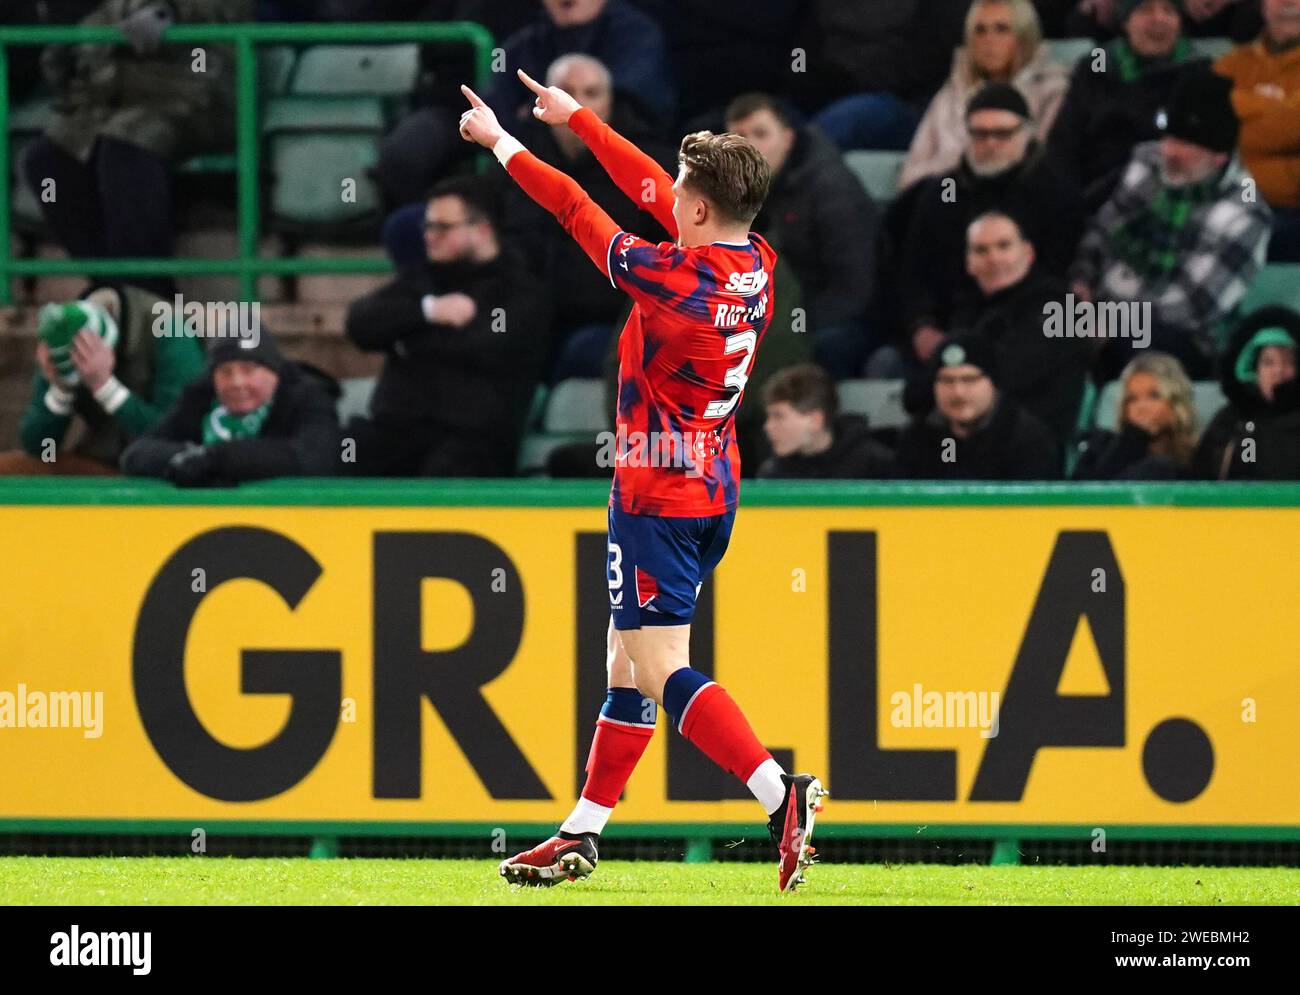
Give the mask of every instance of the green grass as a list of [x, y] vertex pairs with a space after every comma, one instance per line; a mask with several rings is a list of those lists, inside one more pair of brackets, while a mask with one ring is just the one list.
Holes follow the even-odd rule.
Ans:
[[560, 905], [612, 904], [881, 905], [906, 904], [1300, 904], [1300, 868], [1021, 867], [821, 864], [811, 870], [808, 885], [793, 896], [775, 894], [775, 869], [767, 864], [729, 863], [699, 864], [605, 861], [589, 880], [545, 889], [513, 889], [498, 878], [493, 862], [480, 860], [280, 859], [195, 857], [183, 858], [0, 858], [0, 904], [171, 905], [265, 904], [352, 905], [435, 904]]

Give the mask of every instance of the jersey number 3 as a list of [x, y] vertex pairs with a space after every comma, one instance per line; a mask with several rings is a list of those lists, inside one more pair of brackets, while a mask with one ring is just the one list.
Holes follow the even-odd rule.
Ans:
[[748, 330], [728, 336], [725, 340], [724, 354], [729, 356], [743, 351], [745, 355], [738, 364], [727, 371], [724, 378], [725, 386], [734, 388], [736, 392], [726, 399], [712, 401], [706, 406], [703, 417], [708, 418], [721, 418], [729, 414], [738, 402], [748, 380], [750, 367], [757, 344], [756, 331]]

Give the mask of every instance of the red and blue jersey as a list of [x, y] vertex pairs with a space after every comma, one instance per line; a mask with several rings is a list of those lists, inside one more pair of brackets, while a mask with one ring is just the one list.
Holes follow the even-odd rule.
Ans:
[[[652, 244], [619, 228], [572, 179], [523, 150], [510, 153], [505, 167], [523, 190], [556, 217], [612, 283], [632, 296], [635, 305], [620, 338], [614, 477], [610, 505], [627, 513], [692, 518], [720, 515], [736, 509], [741, 468], [734, 427], [735, 416], [760, 343], [773, 315], [774, 250], [753, 232], [746, 242], [683, 247], [674, 243]], [[568, 126], [588, 146], [619, 188], [676, 237], [673, 181], [658, 164], [613, 130], [585, 107], [572, 115]]]
[[619, 340], [615, 471], [610, 503], [629, 513], [681, 517], [720, 515], [736, 508], [741, 467], [735, 436], [735, 416], [758, 349], [773, 314], [772, 272], [777, 258], [768, 243], [754, 233], [745, 244], [716, 243], [687, 249], [669, 242], [652, 244], [630, 233], [618, 232], [610, 242], [608, 269], [612, 283], [629, 294], [636, 303]]

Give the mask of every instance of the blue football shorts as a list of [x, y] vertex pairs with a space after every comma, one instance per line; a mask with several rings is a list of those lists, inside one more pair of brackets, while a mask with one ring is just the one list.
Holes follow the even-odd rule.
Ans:
[[608, 517], [607, 575], [614, 628], [623, 630], [652, 625], [685, 625], [692, 621], [701, 584], [722, 558], [729, 544], [736, 511], [709, 517], [666, 517], [626, 513], [611, 505]]

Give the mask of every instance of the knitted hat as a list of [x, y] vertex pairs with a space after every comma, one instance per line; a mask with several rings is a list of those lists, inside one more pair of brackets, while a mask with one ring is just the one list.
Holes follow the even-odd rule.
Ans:
[[1001, 82], [992, 82], [984, 85], [971, 97], [967, 104], [966, 115], [967, 121], [975, 113], [982, 110], [998, 110], [1009, 111], [1026, 120], [1030, 119], [1031, 113], [1025, 98], [1015, 86]]
[[104, 308], [85, 300], [76, 300], [61, 304], [53, 303], [45, 305], [38, 313], [37, 336], [47, 346], [51, 360], [63, 380], [70, 384], [79, 383], [79, 376], [72, 360], [70, 348], [72, 341], [81, 330], [88, 329], [99, 335], [111, 349], [115, 349], [119, 338], [119, 331], [116, 321]]
[[1158, 127], [1166, 134], [1220, 153], [1231, 153], [1237, 146], [1240, 123], [1231, 101], [1232, 82], [1205, 66], [1185, 71], [1175, 84], [1166, 107], [1157, 120]]
[[[1116, 7], [1119, 25], [1123, 26], [1129, 18], [1146, 0], [1118, 0]], [[1178, 12], [1181, 17], [1184, 13], [1181, 0], [1167, 0]]]
[[996, 386], [998, 379], [998, 366], [995, 349], [987, 339], [979, 335], [967, 334], [948, 339], [937, 348], [931, 360], [931, 382], [937, 379], [939, 373], [946, 368], [968, 365], [978, 367]]
[[1242, 349], [1238, 355], [1234, 370], [1236, 378], [1243, 383], [1258, 383], [1257, 365], [1259, 353], [1265, 348], [1272, 346], [1280, 346], [1297, 351], [1297, 342], [1288, 331], [1281, 327], [1273, 326], [1262, 329], [1255, 333]]
[[263, 327], [258, 337], [233, 336], [217, 339], [208, 352], [209, 372], [213, 371], [222, 363], [232, 361], [249, 361], [257, 363], [277, 373], [281, 371], [284, 361], [271, 334]]

